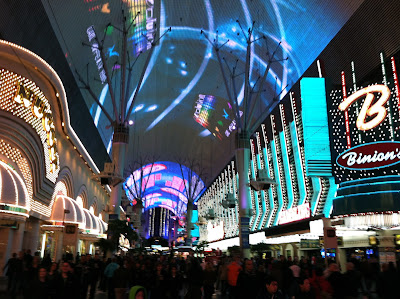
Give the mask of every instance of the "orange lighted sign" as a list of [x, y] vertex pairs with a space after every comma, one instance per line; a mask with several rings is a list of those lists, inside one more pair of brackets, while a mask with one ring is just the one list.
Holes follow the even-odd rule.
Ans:
[[54, 172], [59, 165], [57, 150], [56, 145], [56, 139], [55, 128], [52, 115], [49, 113], [45, 113], [45, 104], [34, 92], [29, 89], [25, 87], [20, 83], [18, 83], [16, 93], [14, 99], [15, 102], [22, 105], [26, 108], [30, 107], [33, 115], [37, 118], [42, 120], [42, 124], [43, 128], [46, 133], [47, 137], [48, 150], [50, 163], [50, 171]]
[[[385, 107], [386, 102], [388, 101], [391, 94], [390, 89], [385, 85], [379, 84], [377, 85], [373, 85], [359, 90], [343, 100], [343, 102], [338, 106], [339, 110], [346, 111], [352, 103], [365, 96], [365, 100], [362, 106], [357, 119], [356, 125], [359, 130], [365, 131], [370, 130], [374, 128], [380, 124], [385, 118], [387, 114], [387, 111]], [[375, 93], [380, 93], [381, 95], [379, 99], [374, 103], [375, 97]], [[366, 121], [367, 117], [374, 117], [370, 120]]]

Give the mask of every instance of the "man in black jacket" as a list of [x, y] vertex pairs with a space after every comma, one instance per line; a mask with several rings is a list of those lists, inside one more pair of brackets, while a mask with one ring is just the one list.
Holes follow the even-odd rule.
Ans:
[[278, 288], [278, 283], [276, 278], [270, 277], [266, 277], [264, 287], [262, 287], [256, 298], [257, 299], [282, 299], [284, 298], [281, 292]]
[[237, 281], [236, 290], [236, 294], [237, 292], [236, 298], [255, 298], [259, 291], [261, 287], [261, 286], [257, 285], [257, 280], [255, 272], [253, 271], [254, 269], [253, 261], [247, 258], [244, 262], [244, 269], [239, 273]]

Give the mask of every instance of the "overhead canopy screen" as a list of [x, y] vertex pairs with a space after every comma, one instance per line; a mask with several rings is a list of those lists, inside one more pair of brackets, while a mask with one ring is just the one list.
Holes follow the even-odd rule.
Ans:
[[177, 163], [165, 161], [161, 161], [146, 165], [141, 168], [134, 171], [127, 179], [123, 185], [127, 196], [134, 205], [139, 197], [143, 202], [143, 206], [145, 210], [157, 207], [163, 207], [170, 210], [180, 218], [184, 217], [187, 209], [188, 200], [195, 202], [201, 196], [205, 189], [204, 183], [194, 171], [184, 166]]
[[[228, 86], [233, 89], [231, 75], [235, 70], [234, 81], [240, 111], [243, 104], [244, 78], [248, 29], [252, 30], [250, 69], [250, 87], [256, 92], [269, 60], [275, 52], [259, 101], [255, 104], [254, 123], [265, 110], [271, 110], [316, 58], [359, 6], [363, 0], [348, 1], [344, 0], [321, 1], [299, 0], [280, 1], [274, 0], [232, 0], [228, 1], [214, 0], [173, 1], [149, 0], [134, 0], [114, 1], [100, 0], [54, 1], [42, 0], [50, 20], [77, 81], [80, 86], [85, 82], [108, 111], [113, 116], [112, 101], [104, 75], [105, 67], [101, 61], [96, 40], [105, 42], [103, 50], [114, 93], [119, 96], [123, 47], [121, 30], [124, 15], [127, 28], [132, 23], [128, 35], [128, 63], [134, 66], [127, 95], [130, 100], [124, 110], [128, 111], [152, 42], [171, 29], [157, 44], [143, 78], [143, 83], [127, 118], [134, 127], [135, 138], [142, 138], [142, 149], [155, 149], [154, 140], [148, 136], [162, 136], [162, 143], [177, 137], [167, 151], [175, 153], [209, 138], [222, 145], [236, 129], [221, 72], [222, 65], [228, 78]], [[106, 147], [110, 148], [112, 133], [111, 124], [87, 90], [82, 90], [85, 100]], [[216, 110], [210, 111], [208, 107], [201, 107], [210, 113], [210, 122], [195, 116], [200, 99], [216, 106]], [[217, 37], [220, 47], [221, 64], [212, 45]], [[167, 159], [165, 147], [160, 155], [162, 159]], [[227, 155], [226, 151], [221, 151], [220, 155]], [[225, 157], [222, 164], [231, 158]]]

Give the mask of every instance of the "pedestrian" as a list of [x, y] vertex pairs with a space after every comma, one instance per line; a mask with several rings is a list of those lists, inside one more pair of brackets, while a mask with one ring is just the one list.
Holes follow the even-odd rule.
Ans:
[[182, 287], [183, 281], [183, 279], [181, 275], [178, 271], [176, 265], [172, 265], [170, 269], [170, 273], [167, 278], [167, 297], [171, 299], [179, 298]]
[[213, 294], [214, 294], [215, 289], [215, 285], [217, 278], [217, 274], [215, 269], [211, 262], [206, 262], [204, 273], [203, 287], [204, 291], [204, 299], [211, 299]]
[[48, 289], [49, 295], [51, 299], [57, 299], [57, 285], [61, 278], [60, 279], [60, 274], [58, 270], [58, 263], [54, 262], [53, 262], [50, 267], [50, 269], [47, 274]]
[[139, 285], [131, 288], [129, 294], [129, 299], [147, 299], [147, 293], [146, 289], [142, 286], [140, 286]]
[[128, 290], [130, 277], [130, 271], [128, 268], [128, 262], [129, 261], [125, 260], [121, 263], [120, 267], [115, 270], [113, 277], [113, 284], [115, 292], [115, 298], [118, 299], [123, 299]]
[[56, 296], [57, 299], [71, 299], [80, 298], [81, 290], [79, 279], [74, 275], [73, 270], [71, 263], [64, 261], [61, 265], [61, 274], [57, 283], [57, 287]]
[[296, 279], [297, 285], [298, 286], [292, 298], [297, 299], [315, 299], [315, 295], [311, 287], [311, 285], [309, 279], [304, 277], [300, 277]]
[[351, 261], [346, 264], [346, 273], [343, 275], [345, 286], [344, 286], [346, 294], [345, 297], [347, 299], [357, 299], [359, 296], [360, 291], [361, 287], [361, 277], [359, 272], [354, 269], [354, 265]]
[[270, 276], [269, 276], [264, 280], [264, 285], [259, 292], [256, 298], [257, 299], [282, 299], [284, 298], [279, 288], [277, 279]]
[[107, 280], [108, 295], [108, 299], [114, 299], [115, 297], [114, 283], [113, 279], [114, 273], [119, 266], [116, 262], [118, 260], [115, 258], [113, 258], [110, 264], [108, 264], [104, 271], [104, 274]]
[[34, 279], [30, 289], [29, 292], [29, 298], [34, 299], [48, 299], [50, 298], [48, 281], [47, 278], [47, 271], [45, 267], [39, 267], [38, 274]]
[[239, 274], [242, 269], [241, 265], [240, 264], [240, 258], [239, 256], [235, 256], [233, 260], [227, 267], [227, 274], [228, 290], [229, 298], [231, 299], [236, 298], [236, 294], [235, 292], [237, 281]]
[[333, 290], [333, 294], [332, 298], [334, 298], [341, 299], [345, 297], [345, 283], [343, 275], [340, 272], [339, 266], [335, 263], [331, 263], [328, 268], [328, 270], [326, 276], [327, 281], [331, 284]]
[[244, 262], [244, 269], [239, 273], [237, 281], [236, 288], [237, 298], [255, 298], [257, 295], [261, 287], [257, 284], [257, 278], [254, 269], [254, 264], [252, 260], [248, 259], [247, 258]]

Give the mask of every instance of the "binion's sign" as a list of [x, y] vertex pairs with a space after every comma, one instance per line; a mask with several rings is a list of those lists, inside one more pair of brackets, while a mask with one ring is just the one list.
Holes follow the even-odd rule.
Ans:
[[341, 88], [334, 86], [329, 92], [327, 99], [328, 116], [332, 169], [332, 173], [337, 184], [353, 180], [361, 180], [389, 175], [400, 175], [400, 170], [398, 166], [400, 161], [400, 109], [399, 84], [396, 64], [400, 59], [400, 53], [386, 60], [384, 55], [380, 52], [380, 68], [375, 68], [373, 72], [369, 73], [367, 79], [357, 81], [357, 62], [351, 61], [351, 72], [346, 74], [344, 69], [341, 73]]
[[[392, 141], [364, 143], [351, 148], [348, 142], [348, 149], [342, 153], [337, 157], [336, 162], [341, 167], [353, 170], [367, 170], [381, 168], [391, 166], [400, 162], [400, 142]], [[349, 96], [344, 98], [338, 107], [339, 110], [346, 113], [352, 104], [364, 98], [361, 108], [357, 114], [356, 125], [357, 129], [361, 131], [368, 131], [374, 129], [384, 121], [388, 114], [387, 110], [385, 106], [390, 98], [391, 92], [387, 86], [382, 84], [376, 84], [360, 89]], [[346, 123], [346, 132], [349, 129], [347, 116]]]
[[[350, 96], [344, 99], [344, 101], [340, 104], [338, 108], [342, 111], [346, 111], [352, 103], [364, 97], [365, 99], [357, 118], [356, 125], [359, 130], [367, 131], [372, 129], [379, 125], [385, 119], [387, 115], [387, 111], [385, 105], [389, 99], [391, 93], [388, 87], [384, 85], [377, 84], [363, 88], [355, 92]], [[380, 98], [374, 102], [375, 98], [375, 94], [379, 93], [381, 94]], [[367, 122], [366, 120], [368, 116], [373, 118]]]
[[344, 152], [338, 156], [336, 161], [338, 165], [342, 167], [354, 170], [360, 170], [373, 169], [391, 166], [400, 163], [400, 142], [392, 141], [385, 141], [381, 142], [376, 142], [359, 145], [349, 149]]

